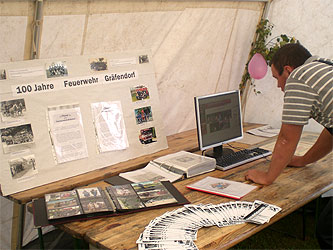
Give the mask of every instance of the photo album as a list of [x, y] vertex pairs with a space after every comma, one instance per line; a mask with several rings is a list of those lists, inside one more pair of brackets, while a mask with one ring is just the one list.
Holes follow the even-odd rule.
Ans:
[[40, 226], [53, 225], [72, 221], [109, 216], [113, 216], [129, 212], [133, 212], [160, 207], [180, 205], [189, 203], [185, 197], [169, 182], [150, 181], [145, 182], [126, 184], [102, 187], [90, 187], [80, 188], [68, 191], [45, 194], [43, 198], [35, 199], [32, 203], [35, 227]]

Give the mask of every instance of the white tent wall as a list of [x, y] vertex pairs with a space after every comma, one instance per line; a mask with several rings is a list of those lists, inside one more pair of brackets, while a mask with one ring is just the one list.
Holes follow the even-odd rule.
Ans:
[[[40, 44], [37, 58], [50, 58], [115, 52], [142, 49], [151, 49], [153, 56], [157, 82], [164, 119], [165, 133], [169, 135], [195, 128], [195, 123], [193, 97], [225, 90], [237, 89], [247, 60], [251, 43], [253, 39], [256, 26], [261, 16], [264, 5], [263, 1], [202, 1], [198, 0], [188, 1], [159, 1], [71, 0], [43, 0], [43, 20], [40, 24]], [[9, 0], [0, 1], [0, 29], [2, 34], [0, 41], [0, 62], [4, 63], [31, 59], [31, 52], [33, 22], [35, 11], [35, 1]], [[11, 231], [12, 203], [1, 196], [1, 236], [0, 249], [9, 249], [11, 244], [10, 237]], [[36, 237], [36, 230], [33, 229], [32, 216], [27, 212], [24, 234], [23, 245]]]
[[[274, 26], [272, 33], [272, 38], [281, 34], [286, 34], [297, 39], [310, 51], [312, 55], [316, 55], [327, 58], [333, 58], [333, 31], [332, 27], [333, 19], [333, 0], [274, 0], [271, 4], [269, 9], [268, 18]], [[253, 91], [250, 91], [246, 105], [245, 117], [245, 121], [269, 124], [278, 129], [281, 125], [281, 120], [283, 101], [283, 94], [279, 88], [278, 90], [276, 81], [271, 75], [270, 67], [264, 79], [254, 81], [257, 89], [263, 93], [255, 95]], [[319, 132], [323, 129], [313, 119], [304, 128], [305, 131]]]

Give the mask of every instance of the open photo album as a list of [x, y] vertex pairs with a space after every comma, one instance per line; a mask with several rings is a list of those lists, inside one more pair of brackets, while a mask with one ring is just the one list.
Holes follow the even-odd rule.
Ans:
[[159, 181], [144, 182], [116, 185], [111, 185], [104, 187], [87, 187], [74, 189], [74, 190], [45, 194], [43, 198], [35, 199], [32, 204], [35, 226], [43, 226], [93, 218], [110, 216], [122, 214], [128, 212], [134, 212], [146, 209], [150, 209], [160, 207], [187, 204], [187, 199], [168, 181], [159, 182]]

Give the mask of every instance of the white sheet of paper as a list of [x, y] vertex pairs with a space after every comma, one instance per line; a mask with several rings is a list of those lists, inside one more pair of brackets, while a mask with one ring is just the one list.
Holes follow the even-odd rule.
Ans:
[[279, 134], [280, 129], [277, 129], [273, 128], [269, 125], [264, 125], [266, 126], [263, 126], [249, 130], [248, 129], [247, 133], [252, 134], [257, 136], [268, 137], [273, 137]]
[[181, 178], [183, 176], [174, 173], [165, 171], [165, 170], [155, 163], [154, 162], [150, 162], [145, 168], [118, 174], [122, 177], [133, 182], [137, 182], [152, 181], [156, 180], [161, 181], [165, 181], [170, 180], [168, 181], [173, 182]]
[[129, 146], [123, 116], [121, 105], [121, 101], [115, 101], [113, 102], [103, 102], [95, 103], [91, 104], [94, 121], [97, 137], [99, 152], [104, 152], [116, 150], [121, 150], [125, 149]]
[[57, 163], [62, 163], [66, 162], [80, 159], [88, 157], [88, 154], [86, 142], [84, 134], [83, 126], [80, 108], [78, 104], [73, 105], [66, 105], [54, 107], [49, 107], [48, 110], [49, 125], [50, 133], [57, 161]]

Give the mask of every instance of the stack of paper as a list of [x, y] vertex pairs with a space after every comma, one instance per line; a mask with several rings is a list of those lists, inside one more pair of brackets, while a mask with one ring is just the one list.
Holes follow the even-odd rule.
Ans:
[[249, 130], [248, 129], [247, 133], [252, 134], [257, 136], [268, 137], [273, 137], [278, 135], [280, 130], [275, 128], [273, 128], [269, 125], [264, 125], [266, 126], [263, 126]]
[[183, 207], [164, 214], [151, 221], [137, 241], [138, 247], [139, 250], [150, 249], [168, 249], [179, 250], [183, 249], [190, 250], [194, 250], [198, 249], [194, 242], [197, 238], [197, 232], [200, 228], [205, 227], [216, 226], [221, 227], [248, 222], [259, 224], [267, 223], [271, 218], [281, 210], [281, 208], [257, 200], [253, 202], [239, 201], [217, 204], [219, 205], [186, 205]]

